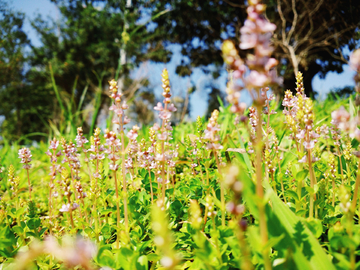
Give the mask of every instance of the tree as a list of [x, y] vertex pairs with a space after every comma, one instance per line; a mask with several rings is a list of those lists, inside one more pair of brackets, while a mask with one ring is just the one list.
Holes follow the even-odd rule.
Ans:
[[[47, 21], [39, 17], [31, 23], [40, 35], [43, 46], [37, 48], [33, 47], [31, 62], [34, 80], [50, 83], [50, 63], [54, 74], [54, 79], [63, 97], [73, 98], [76, 105], [80, 102], [84, 88], [88, 89], [84, 104], [95, 100], [96, 106], [92, 123], [92, 128], [96, 120], [97, 111], [104, 103], [108, 102], [107, 83], [111, 78], [121, 78], [122, 90], [126, 96], [132, 94], [134, 89], [127, 90], [134, 82], [129, 76], [130, 71], [140, 63], [147, 60], [158, 62], [165, 62], [169, 61], [171, 53], [164, 48], [161, 41], [161, 32], [155, 32], [148, 31], [146, 24], [163, 13], [158, 13], [152, 17], [147, 16], [144, 8], [146, 1], [86, 0], [52, 0], [59, 8], [61, 15], [60, 21]], [[137, 81], [135, 91], [142, 86]], [[141, 20], [145, 21], [145, 23], [138, 22]]]
[[[277, 27], [273, 40], [275, 47], [274, 56], [280, 60], [279, 72], [284, 78], [284, 89], [293, 89], [295, 84], [294, 74], [299, 70], [303, 71], [305, 88], [308, 94], [313, 92], [311, 83], [314, 76], [319, 73], [323, 77], [330, 71], [343, 72], [342, 66], [346, 63], [347, 57], [342, 54], [343, 49], [348, 45], [350, 49], [354, 48], [357, 38], [356, 30], [359, 26], [360, 19], [357, 15], [360, 10], [360, 1], [332, 0], [326, 1], [294, 0], [263, 1], [267, 4], [267, 16]], [[179, 43], [182, 47], [182, 55], [189, 57], [189, 62], [184, 61], [177, 70], [180, 75], [186, 76], [191, 73], [191, 67], [207, 67], [213, 64], [220, 68], [223, 63], [219, 44], [225, 39], [231, 39], [238, 45], [239, 30], [246, 16], [244, 1], [224, 0], [200, 1], [173, 0], [157, 3], [154, 13], [170, 5], [172, 12], [158, 19], [159, 27], [165, 29], [164, 43]]]
[[339, 73], [343, 71], [342, 66], [347, 63], [348, 58], [343, 53], [344, 48], [348, 46], [350, 50], [354, 49], [356, 42], [356, 31], [360, 24], [360, 20], [358, 16], [360, 9], [360, 2], [354, 1], [332, 0], [327, 1], [323, 0], [316, 1], [294, 0], [278, 0], [274, 3], [270, 3], [271, 10], [268, 14], [271, 21], [277, 25], [277, 29], [273, 40], [276, 47], [275, 56], [283, 62], [282, 72], [286, 88], [293, 89], [295, 77], [300, 69], [304, 74], [304, 84], [307, 94], [313, 93], [311, 82], [313, 77], [319, 73], [323, 78], [330, 71], [335, 71]]
[[179, 44], [182, 46], [182, 55], [188, 57], [188, 61], [185, 61], [177, 67], [177, 73], [182, 76], [186, 76], [190, 75], [193, 67], [201, 67], [205, 72], [209, 72], [208, 66], [213, 65], [219, 68], [223, 66], [223, 61], [220, 48], [222, 42], [226, 39], [231, 39], [238, 44], [239, 30], [246, 16], [245, 5], [242, 4], [232, 5], [226, 1], [212, 0], [208, 1], [196, 0], [191, 1], [181, 0], [173, 0], [169, 1], [157, 1], [152, 10], [153, 14], [155, 14], [166, 8], [170, 8], [171, 12], [165, 14], [156, 20], [157, 26], [157, 30], [165, 34], [163, 40], [165, 46], [172, 43]]
[[44, 115], [49, 114], [50, 108], [44, 100], [48, 99], [47, 93], [32, 87], [27, 79], [25, 50], [29, 43], [27, 36], [22, 29], [25, 16], [23, 13], [15, 12], [4, 2], [0, 0], [0, 41], [1, 45], [0, 50], [0, 98], [1, 102], [0, 110], [0, 114], [6, 117], [0, 128], [1, 136], [11, 140], [18, 140], [24, 134], [44, 132], [44, 128], [39, 118], [39, 114]]

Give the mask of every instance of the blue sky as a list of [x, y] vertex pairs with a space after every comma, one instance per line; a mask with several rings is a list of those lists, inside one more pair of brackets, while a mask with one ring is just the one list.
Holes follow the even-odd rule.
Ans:
[[[199, 90], [193, 94], [190, 101], [191, 111], [191, 118], [194, 119], [199, 115], [203, 115], [206, 111], [207, 97], [207, 86], [212, 79], [210, 75], [204, 74], [200, 69], [196, 69], [190, 78], [181, 78], [175, 74], [175, 66], [180, 63], [181, 57], [178, 46], [174, 46], [173, 50], [175, 53], [173, 58], [170, 63], [164, 64], [147, 64], [146, 66], [147, 74], [152, 74], [149, 77], [151, 83], [158, 93], [161, 94], [161, 83], [160, 78], [161, 72], [164, 67], [168, 68], [171, 80], [172, 89], [175, 95], [184, 95], [185, 92], [192, 83], [196, 85]], [[14, 0], [9, 3], [14, 9], [25, 13], [27, 17], [27, 21], [25, 22], [24, 29], [35, 46], [42, 45], [34, 30], [32, 30], [29, 20], [35, 17], [36, 14], [39, 13], [44, 16], [49, 16], [56, 19], [60, 15], [55, 5], [48, 0]], [[313, 87], [319, 94], [320, 98], [325, 97], [326, 95], [331, 89], [343, 87], [349, 85], [354, 86], [353, 78], [354, 72], [350, 69], [348, 65], [344, 65], [344, 71], [341, 75], [334, 72], [329, 72], [324, 80], [316, 76], [313, 81]], [[226, 74], [225, 72], [213, 83], [222, 90], [225, 90]], [[244, 99], [248, 99], [246, 94], [243, 95]]]

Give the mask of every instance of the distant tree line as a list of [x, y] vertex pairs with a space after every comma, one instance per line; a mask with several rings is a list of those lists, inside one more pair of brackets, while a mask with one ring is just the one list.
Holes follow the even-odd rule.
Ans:
[[[220, 47], [224, 39], [232, 39], [237, 45], [239, 41], [239, 30], [246, 16], [244, 1], [224, 0], [205, 1], [201, 0], [178, 0], [160, 1], [138, 0], [51, 0], [58, 8], [61, 16], [57, 19], [45, 19], [39, 16], [31, 21], [31, 25], [38, 33], [43, 44], [39, 47], [33, 46], [23, 30], [25, 15], [12, 9], [4, 0], [0, 0], [0, 114], [6, 117], [0, 128], [0, 135], [10, 140], [20, 140], [27, 134], [33, 134], [32, 139], [41, 139], [41, 133], [48, 134], [49, 128], [60, 125], [65, 116], [63, 110], [67, 111], [67, 120], [74, 126], [82, 124], [86, 132], [93, 128], [101, 108], [109, 102], [106, 91], [107, 81], [111, 78], [116, 78], [124, 90], [125, 96], [132, 101], [132, 113], [143, 125], [153, 122], [151, 106], [156, 99], [147, 79], [133, 80], [130, 76], [131, 71], [145, 61], [168, 63], [172, 59], [172, 53], [169, 49], [169, 44], [179, 44], [185, 60], [175, 69], [180, 76], [190, 76], [195, 68], [199, 68], [217, 78], [224, 67]], [[342, 66], [348, 61], [347, 56], [343, 54], [344, 48], [354, 49], [359, 38], [360, 8], [360, 1], [330, 0], [311, 1], [307, 0], [267, 0], [267, 17], [278, 26], [273, 39], [275, 47], [274, 56], [281, 61], [278, 72], [284, 77], [284, 85], [275, 91], [280, 94], [285, 89], [293, 89], [295, 84], [295, 73], [300, 70], [304, 73], [304, 84], [308, 95], [314, 94], [311, 83], [315, 75], [325, 76], [329, 71], [343, 72]], [[215, 85], [210, 92], [209, 110], [219, 105], [216, 97], [223, 95]], [[187, 92], [187, 99], [195, 89]], [[90, 114], [91, 122], [87, 121]], [[188, 113], [188, 107], [183, 109]]]

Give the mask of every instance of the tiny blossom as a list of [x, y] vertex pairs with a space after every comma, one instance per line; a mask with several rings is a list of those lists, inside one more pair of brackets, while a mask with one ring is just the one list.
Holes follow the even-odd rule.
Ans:
[[109, 110], [114, 111], [115, 114], [112, 123], [116, 124], [121, 126], [121, 130], [123, 127], [123, 125], [130, 123], [130, 119], [126, 116], [124, 116], [124, 111], [128, 109], [129, 107], [125, 101], [121, 104], [122, 99], [121, 99], [123, 94], [118, 90], [117, 82], [115, 80], [114, 80], [109, 81], [110, 96], [112, 100], [113, 99], [114, 103], [110, 106]]
[[[302, 158], [297, 162], [302, 163], [308, 163], [307, 155], [304, 155], [303, 158]], [[315, 157], [312, 155], [311, 162], [313, 163], [319, 160], [319, 158]]]
[[304, 141], [303, 146], [304, 144], [305, 149], [313, 149], [315, 146], [315, 141], [313, 140], [309, 142]]
[[77, 135], [75, 139], [75, 140], [77, 143], [77, 147], [79, 148], [83, 148], [84, 151], [87, 151], [84, 148], [84, 143], [85, 145], [88, 141], [83, 135], [83, 131], [81, 127], [78, 127], [77, 130]]
[[223, 148], [223, 147], [220, 143], [219, 145], [220, 137], [217, 133], [220, 129], [219, 125], [217, 123], [218, 116], [220, 111], [214, 110], [212, 114], [206, 129], [204, 132], [204, 139], [209, 141], [207, 144], [207, 149], [211, 149], [218, 150]]
[[161, 111], [165, 110], [164, 109], [162, 105], [163, 104], [159, 102], [158, 101], [157, 106], [154, 107], [154, 110]]
[[31, 168], [31, 164], [29, 164], [31, 161], [31, 157], [32, 157], [30, 149], [24, 147], [18, 151], [19, 159], [20, 157], [21, 161], [20, 163], [24, 163], [23, 168], [28, 170], [29, 169]]
[[63, 204], [60, 210], [58, 211], [63, 212], [69, 212], [70, 208], [70, 204]]

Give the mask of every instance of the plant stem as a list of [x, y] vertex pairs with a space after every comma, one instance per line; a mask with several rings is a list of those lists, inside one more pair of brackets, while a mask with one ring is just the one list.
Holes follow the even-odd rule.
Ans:
[[[221, 255], [221, 252], [218, 239], [218, 238], [217, 234], [215, 238], [214, 236], [215, 242], [215, 244], [218, 254], [220, 265], [224, 264], [223, 263]], [[213, 231], [217, 233], [216, 229], [217, 227], [215, 222], [215, 218], [213, 214], [212, 217], [213, 227]]]
[[344, 184], [344, 180], [343, 167], [341, 157], [340, 149], [338, 145], [337, 146], [338, 153], [340, 168], [341, 172], [342, 184]]
[[116, 195], [116, 199], [117, 215], [117, 233], [116, 244], [116, 248], [119, 249], [119, 236], [120, 220], [120, 215], [119, 202], [118, 185], [117, 180], [117, 176], [116, 171], [114, 171], [115, 187]]
[[121, 124], [121, 139], [122, 145], [121, 143], [122, 149], [122, 160], [121, 162], [122, 168], [123, 184], [124, 196], [123, 200], [124, 204], [125, 225], [125, 230], [128, 235], [129, 230], [128, 219], [128, 214], [127, 195], [127, 185], [126, 181], [125, 162], [125, 148], [124, 143], [125, 145], [124, 134], [123, 125]]
[[[263, 247], [265, 247], [268, 241], [268, 236], [266, 220], [264, 200], [264, 192], [262, 184], [262, 125], [262, 106], [259, 100], [256, 104], [258, 118], [258, 122], [256, 127], [256, 131], [257, 139], [255, 147], [256, 155], [256, 193], [259, 200], [258, 205], [259, 215], [260, 233]], [[262, 253], [264, 261], [264, 265], [266, 270], [272, 269], [271, 264], [269, 258], [268, 249], [264, 248]], [[258, 92], [260, 96], [260, 91], [258, 91]]]
[[355, 184], [354, 192], [351, 208], [351, 212], [354, 213], [355, 211], [356, 206], [357, 202], [358, 192], [360, 181], [360, 162], [357, 163], [359, 163], [358, 166], [357, 176]]
[[29, 196], [30, 202], [31, 200], [31, 186], [29, 174], [29, 169], [26, 169], [27, 173], [28, 182]]
[[333, 179], [332, 182], [333, 195], [332, 198], [332, 206], [335, 207], [335, 179]]
[[150, 168], [148, 168], [149, 178], [150, 187], [151, 195], [151, 201], [153, 205], [153, 199], [154, 201], [153, 197], [153, 193], [152, 180]]
[[[310, 186], [313, 190], [314, 188], [314, 180], [312, 170], [312, 162], [311, 151], [309, 148], [308, 153], [308, 162], [310, 173]], [[310, 208], [309, 217], [312, 218], [313, 218], [314, 210], [314, 194], [310, 194]]]
[[74, 221], [73, 222], [72, 208], [70, 195], [70, 191], [68, 195], [67, 195], [69, 206], [70, 204], [69, 209], [70, 221], [72, 228], [75, 228]]
[[217, 152], [218, 151], [214, 150], [214, 154], [216, 161], [218, 169], [220, 180], [220, 186], [221, 206], [222, 222], [222, 226], [225, 226], [225, 201], [224, 188], [224, 184], [223, 182], [220, 164], [217, 156]]

